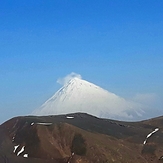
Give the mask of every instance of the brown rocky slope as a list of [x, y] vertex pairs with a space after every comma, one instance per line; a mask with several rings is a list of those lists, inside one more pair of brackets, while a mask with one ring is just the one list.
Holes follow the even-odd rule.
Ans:
[[137, 122], [123, 122], [106, 119], [102, 119], [83, 113], [73, 113], [75, 114], [52, 116], [39, 117], [33, 116], [16, 117], [0, 125], [0, 163], [139, 163], [148, 163], [152, 162], [155, 163], [163, 162], [162, 156], [163, 154], [163, 134], [162, 130], [163, 122], [163, 117], [161, 117], [145, 121]]

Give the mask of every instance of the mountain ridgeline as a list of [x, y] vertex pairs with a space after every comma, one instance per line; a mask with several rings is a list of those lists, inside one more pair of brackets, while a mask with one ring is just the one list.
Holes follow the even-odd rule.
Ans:
[[70, 114], [51, 116], [32, 116], [16, 117], [11, 119], [0, 125], [0, 163], [128, 163], [159, 163], [163, 162], [163, 117], [160, 117], [144, 121], [136, 122], [132, 122], [114, 121], [116, 120], [98, 118], [94, 116], [84, 113], [74, 113]]

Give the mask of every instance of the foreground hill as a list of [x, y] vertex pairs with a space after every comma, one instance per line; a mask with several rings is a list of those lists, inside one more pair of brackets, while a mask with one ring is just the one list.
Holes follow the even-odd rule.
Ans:
[[73, 113], [75, 114], [52, 116], [44, 116], [40, 117], [34, 116], [16, 117], [0, 125], [0, 163], [114, 163], [148, 163], [152, 162], [156, 163], [163, 162], [163, 135], [162, 131], [163, 127], [163, 117], [161, 117], [145, 121], [137, 122], [123, 122], [106, 119], [102, 119], [83, 113]]

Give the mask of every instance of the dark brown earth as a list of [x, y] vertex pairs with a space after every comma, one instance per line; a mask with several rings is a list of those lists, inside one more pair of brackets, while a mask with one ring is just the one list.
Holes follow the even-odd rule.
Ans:
[[[159, 163], [163, 162], [161, 158], [163, 155], [163, 117], [161, 117], [139, 122], [123, 122], [106, 119], [102, 119], [83, 113], [73, 113], [75, 114], [52, 116], [45, 116], [40, 117], [32, 116], [16, 117], [0, 125], [0, 163]], [[155, 130], [157, 127], [159, 130], [150, 136], [145, 144], [143, 143], [145, 140], [148, 134]]]

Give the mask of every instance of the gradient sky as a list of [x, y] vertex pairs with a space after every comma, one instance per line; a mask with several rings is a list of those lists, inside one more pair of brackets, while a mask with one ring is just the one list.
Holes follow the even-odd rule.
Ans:
[[40, 0], [36, 1], [32, 0], [5, 0], [0, 2], [0, 112], [0, 123], [15, 116], [30, 114], [33, 110], [37, 108], [56, 92], [61, 85], [57, 84], [57, 79], [63, 77], [72, 72], [78, 73], [84, 79], [100, 86], [107, 90], [125, 98], [131, 99], [150, 104], [150, 116], [163, 115], [163, 19], [163, 0]]

